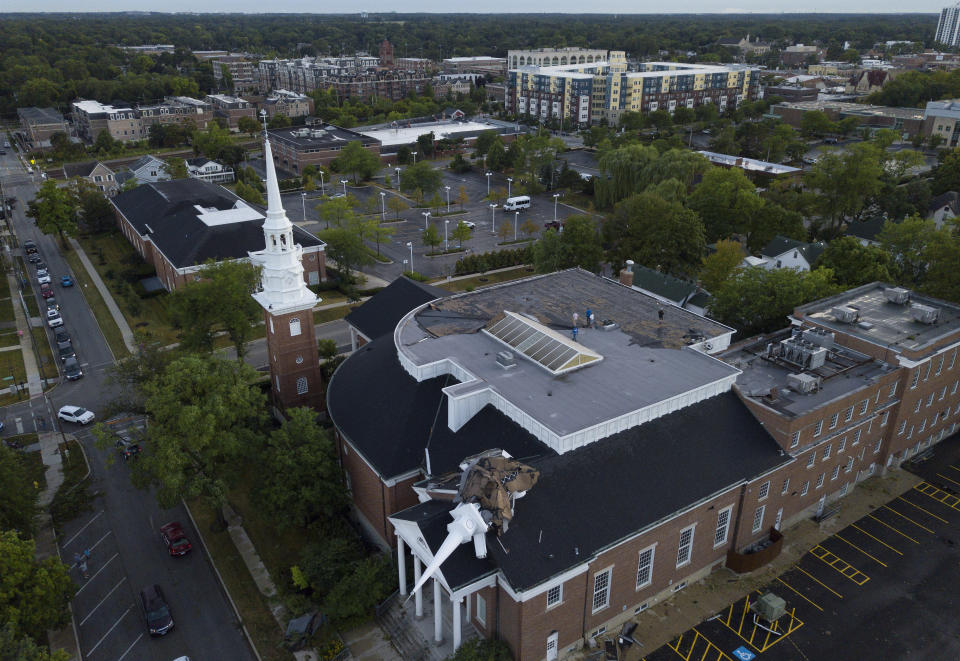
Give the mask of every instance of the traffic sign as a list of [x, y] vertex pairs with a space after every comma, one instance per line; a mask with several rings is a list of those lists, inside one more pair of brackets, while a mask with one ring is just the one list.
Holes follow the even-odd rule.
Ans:
[[737, 659], [744, 661], [750, 661], [755, 658], [756, 658], [756, 654], [746, 648], [746, 647], [742, 646], [733, 651], [733, 656]]

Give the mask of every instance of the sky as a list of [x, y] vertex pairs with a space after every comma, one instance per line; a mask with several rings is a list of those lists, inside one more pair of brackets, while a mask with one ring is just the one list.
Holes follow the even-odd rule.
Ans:
[[[105, 12], [126, 11], [200, 12], [295, 13], [354, 14], [360, 11], [376, 12], [445, 13], [584, 13], [584, 0], [552, 0], [546, 3], [542, 0], [488, 0], [482, 3], [464, 2], [440, 2], [436, 0], [366, 0], [335, 5], [318, 3], [314, 0], [276, 0], [266, 3], [261, 0], [209, 0], [199, 3], [194, 0], [165, 0], [161, 3], [147, 3], [130, 0], [98, 0], [87, 7], [89, 11]], [[905, 9], [913, 13], [938, 13], [942, 7], [955, 2], [927, 2], [906, 4], [899, 0], [846, 0], [840, 3], [818, 0], [800, 3], [783, 0], [681, 0], [667, 4], [659, 0], [607, 0], [589, 8], [591, 13], [781, 13], [903, 13]], [[76, 12], [78, 8], [75, 2], [64, 0], [4, 0], [0, 5], [1, 12]]]

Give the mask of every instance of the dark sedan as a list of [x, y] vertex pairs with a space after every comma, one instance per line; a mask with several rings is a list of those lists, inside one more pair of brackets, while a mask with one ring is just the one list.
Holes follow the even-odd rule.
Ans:
[[162, 636], [169, 632], [174, 626], [174, 622], [170, 610], [160, 586], [154, 585], [146, 587], [140, 591], [141, 602], [148, 625], [148, 630], [151, 636]]

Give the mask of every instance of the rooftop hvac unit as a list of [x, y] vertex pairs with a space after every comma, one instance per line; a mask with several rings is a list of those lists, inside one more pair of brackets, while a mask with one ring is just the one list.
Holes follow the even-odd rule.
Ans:
[[926, 324], [933, 324], [938, 320], [940, 309], [935, 307], [919, 304], [913, 304], [911, 307], [911, 314], [916, 321]]
[[807, 394], [815, 392], [819, 389], [821, 382], [821, 378], [816, 376], [804, 373], [799, 373], [795, 374], [788, 374], [787, 379], [788, 386], [795, 391]]
[[496, 358], [497, 364], [506, 369], [516, 366], [516, 359], [513, 353], [509, 351], [504, 350], [497, 353]]
[[[771, 353], [778, 355], [783, 360], [798, 366], [802, 369], [815, 369], [824, 365], [828, 354], [828, 349], [794, 336], [780, 342], [778, 350]], [[769, 349], [767, 355], [771, 355]]]
[[832, 313], [837, 321], [845, 323], [853, 323], [857, 321], [860, 313], [856, 310], [847, 306], [838, 306], [833, 308], [832, 309]]
[[768, 622], [774, 622], [786, 613], [786, 604], [785, 600], [772, 593], [768, 592], [760, 597], [752, 606], [757, 615]]
[[895, 288], [885, 288], [884, 292], [886, 297], [889, 302], [901, 305], [905, 305], [909, 301], [910, 295], [910, 291], [904, 288], [897, 287]]
[[315, 138], [320, 138], [326, 135], [328, 131], [321, 129], [315, 129], [311, 130], [311, 136]]
[[815, 328], [813, 329], [807, 329], [803, 331], [802, 338], [806, 341], [828, 349], [833, 348], [835, 344], [835, 334], [830, 331]]

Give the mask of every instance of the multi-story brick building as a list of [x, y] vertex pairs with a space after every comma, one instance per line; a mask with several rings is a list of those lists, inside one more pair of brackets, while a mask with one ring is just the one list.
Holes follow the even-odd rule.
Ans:
[[455, 74], [468, 74], [472, 73], [486, 75], [493, 77], [505, 76], [507, 68], [507, 59], [484, 56], [477, 56], [473, 57], [453, 57], [442, 60], [442, 69], [444, 73]]
[[[350, 357], [337, 372], [328, 388], [328, 409], [337, 431], [340, 456], [360, 519], [385, 543], [397, 543], [400, 594], [407, 594], [406, 555], [413, 556], [416, 615], [424, 614], [423, 576], [432, 579], [435, 639], [444, 639], [443, 619], [451, 620], [454, 647], [468, 631], [505, 640], [519, 661], [555, 658], [579, 647], [724, 564], [741, 572], [771, 560], [784, 542], [780, 527], [815, 513], [862, 481], [955, 432], [960, 417], [959, 306], [875, 283], [796, 309], [790, 329], [729, 347], [733, 330], [615, 282], [575, 269], [421, 303]], [[532, 476], [518, 494], [508, 486], [520, 474]], [[473, 509], [470, 534], [458, 522]], [[394, 307], [380, 302], [389, 318], [397, 318]], [[478, 495], [502, 487], [497, 498]], [[506, 472], [498, 478], [493, 467], [499, 463]]]
[[438, 69], [435, 62], [427, 58], [422, 58], [404, 57], [402, 58], [396, 58], [393, 68], [398, 70], [405, 71], [425, 76], [431, 74]]
[[273, 147], [272, 155], [275, 165], [298, 174], [308, 165], [326, 165], [339, 156], [341, 151], [349, 142], [358, 141], [368, 150], [380, 156], [380, 142], [373, 138], [345, 129], [329, 125], [322, 127], [305, 127], [278, 129], [269, 131], [269, 137]]
[[238, 123], [240, 118], [246, 116], [254, 119], [258, 118], [255, 105], [239, 97], [228, 95], [215, 94], [217, 95], [207, 95], [205, 101], [212, 106], [214, 117], [224, 119], [228, 124], [230, 130], [238, 130]]
[[232, 88], [230, 92], [237, 95], [242, 95], [256, 92], [259, 86], [258, 67], [256, 63], [242, 55], [225, 55], [211, 60], [214, 77], [223, 90], [224, 69], [228, 72], [232, 81]]
[[90, 100], [73, 101], [72, 108], [73, 120], [78, 136], [90, 142], [94, 141], [104, 130], [115, 140], [123, 142], [135, 141], [141, 139], [143, 135], [142, 124], [136, 111], [130, 107], [117, 107]]
[[266, 111], [268, 118], [280, 114], [292, 118], [309, 116], [313, 113], [314, 103], [311, 97], [298, 93], [282, 89], [278, 89], [271, 92], [260, 104], [260, 108]]
[[142, 136], [149, 136], [151, 126], [156, 125], [178, 124], [203, 130], [213, 118], [213, 111], [211, 105], [207, 102], [189, 97], [178, 96], [174, 97], [166, 97], [162, 103], [150, 105], [138, 105], [136, 111], [141, 123]]
[[18, 109], [17, 113], [20, 120], [20, 124], [24, 131], [28, 142], [35, 147], [50, 146], [50, 137], [55, 133], [61, 132], [69, 136], [69, 129], [63, 115], [52, 107], [42, 108], [27, 107]]

